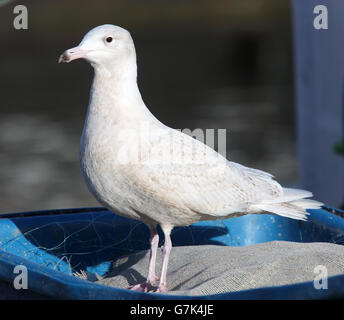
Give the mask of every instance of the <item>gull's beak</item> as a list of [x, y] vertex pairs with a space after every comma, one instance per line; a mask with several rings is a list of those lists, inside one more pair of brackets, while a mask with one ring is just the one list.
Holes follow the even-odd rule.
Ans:
[[60, 55], [58, 62], [59, 63], [68, 63], [72, 61], [77, 59], [84, 58], [87, 52], [86, 50], [85, 50], [80, 47], [75, 47], [65, 51], [64, 53]]

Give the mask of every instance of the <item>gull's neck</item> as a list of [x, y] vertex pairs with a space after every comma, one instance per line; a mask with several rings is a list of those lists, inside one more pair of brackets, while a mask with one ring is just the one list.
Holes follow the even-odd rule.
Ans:
[[135, 62], [116, 67], [110, 70], [100, 66], [94, 66], [95, 72], [91, 90], [86, 122], [85, 125], [100, 126], [105, 127], [108, 125], [119, 125], [124, 126], [133, 125], [141, 120], [150, 120], [155, 119], [145, 105], [142, 99], [137, 83], [137, 79], [136, 62]]

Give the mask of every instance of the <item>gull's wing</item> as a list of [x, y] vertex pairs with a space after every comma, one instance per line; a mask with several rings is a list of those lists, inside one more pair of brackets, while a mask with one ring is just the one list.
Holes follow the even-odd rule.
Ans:
[[131, 180], [137, 194], [142, 193], [144, 197], [149, 196], [152, 200], [165, 201], [171, 205], [185, 207], [199, 213], [217, 216], [222, 216], [236, 212], [245, 211], [250, 205], [266, 200], [270, 200], [280, 197], [283, 193], [282, 188], [268, 173], [258, 170], [249, 168], [227, 160], [212, 149], [199, 141], [177, 130], [170, 129], [150, 139], [141, 145], [141, 157], [139, 162], [126, 166], [125, 173], [126, 177]]

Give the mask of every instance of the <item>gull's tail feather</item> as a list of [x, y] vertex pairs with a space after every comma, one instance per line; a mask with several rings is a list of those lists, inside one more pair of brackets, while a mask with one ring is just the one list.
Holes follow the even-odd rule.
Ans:
[[305, 199], [313, 196], [311, 192], [303, 190], [295, 189], [283, 188], [283, 194], [281, 197], [271, 200], [264, 201], [258, 204], [251, 206], [251, 208], [258, 209], [267, 212], [273, 213], [281, 216], [299, 220], [307, 220], [307, 216], [309, 213], [305, 210], [310, 209], [319, 209], [324, 204], [315, 200]]

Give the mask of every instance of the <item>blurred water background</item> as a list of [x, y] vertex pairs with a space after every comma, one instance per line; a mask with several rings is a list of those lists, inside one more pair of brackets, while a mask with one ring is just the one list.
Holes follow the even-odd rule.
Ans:
[[[129, 30], [135, 41], [138, 59], [138, 80], [143, 98], [150, 110], [164, 123], [175, 128], [227, 128], [227, 157], [234, 161], [270, 172], [285, 186], [299, 186], [294, 112], [291, 12], [289, 0], [252, 0], [248, 1], [230, 0], [125, 0], [74, 1], [58, 0], [31, 0], [27, 4], [14, 1], [0, 7], [0, 171], [0, 212], [8, 212], [99, 205], [88, 192], [80, 173], [78, 162], [79, 141], [86, 111], [93, 72], [91, 67], [82, 60], [66, 65], [57, 65], [58, 56], [65, 50], [78, 44], [85, 33], [95, 26], [106, 23], [117, 24]], [[29, 30], [15, 30], [13, 26], [13, 9], [16, 4], [26, 4], [29, 13]]]

